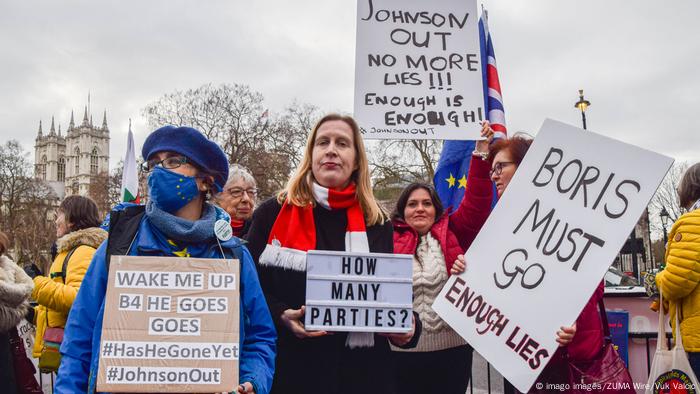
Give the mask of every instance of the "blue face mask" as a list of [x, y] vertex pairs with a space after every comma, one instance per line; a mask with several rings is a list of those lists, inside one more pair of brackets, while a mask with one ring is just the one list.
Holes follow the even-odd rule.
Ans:
[[196, 178], [179, 174], [164, 168], [160, 166], [156, 166], [148, 177], [148, 182], [150, 197], [157, 207], [166, 212], [171, 213], [175, 213], [194, 199], [200, 194], [196, 181]]

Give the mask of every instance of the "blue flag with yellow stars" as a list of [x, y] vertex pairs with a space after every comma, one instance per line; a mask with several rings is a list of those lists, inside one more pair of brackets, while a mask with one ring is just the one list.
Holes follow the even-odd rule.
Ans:
[[456, 210], [462, 199], [467, 186], [467, 175], [469, 170], [471, 155], [475, 148], [475, 141], [446, 141], [443, 147], [438, 165], [435, 173], [434, 182], [436, 190], [446, 210], [451, 207], [451, 211]]

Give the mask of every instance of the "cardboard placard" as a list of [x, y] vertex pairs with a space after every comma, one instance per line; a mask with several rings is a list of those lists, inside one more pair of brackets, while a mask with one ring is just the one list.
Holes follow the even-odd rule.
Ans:
[[307, 330], [343, 331], [348, 332], [370, 332], [403, 333], [410, 331], [412, 324], [412, 255], [339, 252], [314, 250], [307, 253], [306, 305], [305, 324]]
[[479, 139], [480, 122], [485, 119], [484, 98], [476, 0], [471, 0], [358, 0], [356, 46], [354, 114], [365, 139], [450, 139], [454, 140]]
[[112, 256], [105, 302], [97, 383], [97, 391], [104, 392], [173, 392], [196, 393], [233, 391], [238, 384], [239, 336], [239, 279], [240, 265], [238, 260], [208, 259], [170, 257]]
[[549, 119], [544, 124], [500, 200], [465, 256], [467, 268], [463, 274], [451, 277], [433, 304], [433, 309], [520, 391], [527, 392], [558, 347], [556, 333], [560, 327], [572, 325], [598, 285], [673, 162], [671, 158]]

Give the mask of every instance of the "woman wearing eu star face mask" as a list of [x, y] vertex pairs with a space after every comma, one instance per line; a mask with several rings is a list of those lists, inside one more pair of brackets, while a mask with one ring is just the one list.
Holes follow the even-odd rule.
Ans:
[[[146, 161], [145, 170], [149, 172], [149, 201], [142, 216], [137, 223], [138, 229], [126, 239], [126, 255], [155, 255], [172, 257], [217, 258], [233, 258], [240, 255], [240, 342], [242, 346], [239, 363], [239, 373], [241, 384], [236, 391], [240, 393], [269, 393], [274, 370], [275, 332], [250, 254], [237, 238], [215, 232], [215, 222], [222, 219], [228, 223], [228, 214], [206, 202], [208, 193], [222, 191], [228, 172], [227, 158], [219, 147], [196, 130], [188, 127], [165, 126], [153, 132], [144, 143], [142, 154]], [[94, 392], [98, 362], [108, 268], [106, 262], [108, 249], [126, 228], [118, 222], [142, 207], [129, 207], [126, 216], [112, 212], [110, 226], [110, 239], [100, 246], [88, 271], [69, 318], [62, 348], [63, 358], [56, 385], [57, 392]]]

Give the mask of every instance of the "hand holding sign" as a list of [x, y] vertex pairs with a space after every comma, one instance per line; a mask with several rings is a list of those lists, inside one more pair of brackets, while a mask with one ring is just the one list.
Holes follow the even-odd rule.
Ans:
[[280, 317], [280, 319], [284, 324], [296, 337], [300, 339], [318, 337], [329, 334], [325, 331], [307, 331], [301, 320], [302, 320], [305, 314], [305, 306], [301, 306], [301, 309], [288, 309], [284, 311]]
[[415, 319], [415, 315], [412, 315], [412, 321], [411, 330], [406, 333], [384, 333], [378, 334], [388, 338], [392, 343], [397, 346], [403, 346], [410, 342], [415, 334], [415, 330], [416, 324]]
[[456, 275], [460, 274], [464, 272], [466, 268], [466, 263], [464, 259], [464, 255], [460, 253], [457, 257], [457, 259], [453, 264], [452, 268], [450, 270], [450, 274], [452, 275]]

